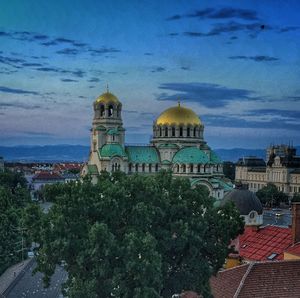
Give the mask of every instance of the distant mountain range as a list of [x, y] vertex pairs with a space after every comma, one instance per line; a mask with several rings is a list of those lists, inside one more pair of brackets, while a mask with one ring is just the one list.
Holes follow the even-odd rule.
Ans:
[[[0, 146], [0, 154], [4, 159], [6, 161], [18, 161], [22, 162], [33, 161], [43, 161], [47, 162], [54, 161], [52, 162], [63, 161], [78, 161], [80, 162], [87, 161], [89, 153], [89, 146], [77, 145], [47, 145], [45, 146], [16, 146], [12, 147]], [[266, 154], [265, 149], [251, 149], [235, 148], [233, 149], [215, 149], [216, 154], [224, 161], [229, 161], [236, 162], [240, 157], [251, 156], [255, 156], [265, 158]], [[298, 155], [300, 155], [300, 146], [296, 146]]]

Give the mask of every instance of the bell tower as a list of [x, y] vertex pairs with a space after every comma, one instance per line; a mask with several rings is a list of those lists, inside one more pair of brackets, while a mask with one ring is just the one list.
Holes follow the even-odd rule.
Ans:
[[108, 85], [106, 92], [100, 95], [95, 101], [93, 105], [94, 109], [94, 115], [93, 119], [91, 133], [92, 131], [91, 142], [91, 151], [95, 152], [100, 149], [103, 145], [108, 144], [118, 144], [124, 147], [124, 140], [125, 130], [123, 126], [121, 114], [122, 108], [122, 104], [115, 95], [109, 92]]

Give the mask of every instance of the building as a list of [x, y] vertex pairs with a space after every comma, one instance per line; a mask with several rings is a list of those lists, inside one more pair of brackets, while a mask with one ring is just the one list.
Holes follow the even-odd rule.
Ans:
[[255, 157], [247, 157], [239, 159], [236, 165], [236, 169], [235, 180], [249, 185], [249, 190], [255, 192], [270, 183], [275, 184], [279, 191], [283, 191], [285, 193], [291, 198], [296, 193], [300, 193], [300, 156], [296, 156], [296, 150], [294, 147], [285, 145], [276, 145], [268, 148], [266, 154], [266, 163], [263, 159]]
[[210, 284], [213, 297], [218, 298], [237, 298], [241, 297], [246, 298], [258, 297], [263, 298], [292, 298], [300, 297], [300, 260], [291, 260], [289, 261], [267, 262], [254, 262], [218, 272], [216, 276], [211, 277]]
[[129, 174], [137, 173], [146, 174], [152, 174], [162, 169], [171, 170], [175, 176], [184, 176], [190, 178], [192, 185], [199, 184], [205, 185], [209, 190], [211, 195], [219, 199], [223, 198], [224, 192], [231, 190], [231, 185], [224, 179], [222, 162], [210, 147], [206, 143], [203, 136], [204, 130], [204, 126], [201, 120], [191, 109], [184, 107], [179, 103], [175, 106], [163, 111], [160, 115], [153, 123], [153, 136], [149, 145], [143, 146], [137, 146], [125, 145], [125, 131], [122, 120], [122, 104], [117, 97], [107, 90], [94, 101], [94, 115], [91, 132], [91, 148], [88, 162], [83, 168], [81, 173], [83, 176], [88, 174], [92, 176], [93, 181], [97, 182], [97, 176], [102, 171], [114, 172], [119, 170]]
[[33, 191], [40, 190], [44, 185], [49, 184], [61, 183], [65, 182], [65, 178], [59, 174], [55, 172], [49, 171], [43, 171], [39, 172], [32, 177], [32, 189]]
[[242, 262], [257, 261], [276, 261], [286, 259], [297, 259], [300, 251], [300, 202], [296, 202], [292, 203], [292, 226], [288, 227], [276, 226], [271, 225], [263, 226], [263, 218], [262, 216], [263, 212], [262, 205], [254, 193], [242, 187], [239, 189], [235, 189], [228, 193], [221, 202], [221, 206], [229, 202], [233, 202], [239, 211], [245, 222], [245, 228], [244, 232], [231, 242], [231, 246], [235, 252], [228, 256], [225, 266], [227, 269], [238, 265]]

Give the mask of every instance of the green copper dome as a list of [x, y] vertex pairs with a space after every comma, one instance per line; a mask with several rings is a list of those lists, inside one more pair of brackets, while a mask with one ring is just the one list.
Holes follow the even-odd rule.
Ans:
[[175, 154], [172, 161], [174, 163], [191, 163], [200, 164], [198, 163], [204, 164], [209, 162], [209, 159], [206, 153], [196, 147], [188, 147], [182, 149]]

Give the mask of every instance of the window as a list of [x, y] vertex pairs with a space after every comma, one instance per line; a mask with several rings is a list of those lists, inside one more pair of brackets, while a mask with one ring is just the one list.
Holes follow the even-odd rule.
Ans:
[[153, 165], [149, 164], [149, 172], [152, 172], [152, 166]]
[[193, 170], [193, 164], [190, 164], [190, 171], [192, 174]]
[[197, 171], [199, 174], [201, 167], [201, 165], [199, 163], [197, 166]]
[[186, 170], [186, 165], [184, 165], [186, 164], [182, 165], [182, 170], [185, 174]]
[[168, 136], [168, 127], [165, 127], [165, 136]]
[[109, 105], [108, 112], [108, 116], [111, 117], [113, 116], [113, 106], [111, 105]]
[[138, 172], [138, 165], [139, 167], [138, 163], [136, 164], [135, 165], [135, 171]]
[[142, 172], [145, 172], [145, 164], [142, 164]]
[[180, 127], [180, 134], [179, 134], [181, 138], [183, 135], [183, 129], [184, 128]]
[[175, 127], [172, 127], [172, 137], [175, 137]]
[[190, 137], [190, 127], [188, 127], [187, 130], [187, 137]]
[[133, 171], [132, 170], [132, 165], [133, 164], [129, 163], [129, 172]]
[[159, 166], [160, 165], [156, 164], [155, 169], [156, 172], [158, 172]]
[[194, 129], [193, 136], [196, 137], [196, 127], [194, 127]]
[[160, 136], [162, 136], [162, 128], [160, 126], [159, 131]]
[[103, 117], [105, 113], [105, 110], [104, 105], [101, 105], [100, 108], [100, 116]]
[[176, 168], [178, 169], [176, 170], [178, 174], [180, 170], [180, 168], [178, 164], [177, 164]]
[[273, 253], [267, 257], [268, 260], [272, 260], [279, 254], [275, 253]]

